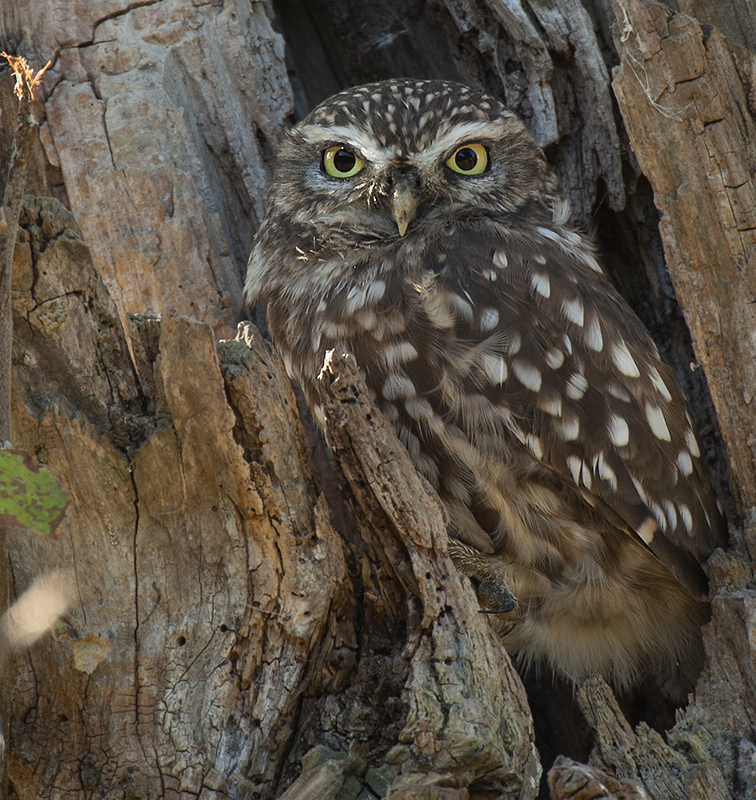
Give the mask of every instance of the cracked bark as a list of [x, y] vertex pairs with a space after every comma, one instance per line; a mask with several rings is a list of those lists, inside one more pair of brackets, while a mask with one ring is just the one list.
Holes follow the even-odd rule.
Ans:
[[[446, 554], [443, 511], [365, 395], [352, 363], [336, 354], [326, 368], [329, 457], [298, 418], [296, 399], [274, 352], [250, 325], [229, 341], [242, 310], [239, 288], [249, 242], [261, 216], [273, 151], [288, 119], [343, 86], [398, 73], [461, 79], [505, 98], [540, 139], [582, 222], [598, 226], [599, 242], [615, 281], [637, 309], [688, 390], [714, 478], [736, 527], [730, 549], [712, 560], [713, 619], [706, 632], [708, 659], [693, 702], [667, 735], [627, 723], [607, 687], [594, 680], [577, 697], [595, 738], [590, 758], [558, 758], [548, 780], [552, 797], [756, 798], [754, 627], [753, 355], [754, 57], [689, 17], [637, 0], [617, 0], [614, 13], [608, 1], [389, 0], [379, 4], [321, 0], [312, 16], [301, 0], [194, 5], [181, 1], [78, 3], [75, 9], [0, 0], [0, 44], [21, 42], [26, 56], [53, 63], [36, 113], [42, 123], [30, 170], [30, 188], [60, 200], [26, 198], [14, 263], [14, 439], [53, 470], [74, 495], [61, 543], [48, 543], [16, 531], [11, 538], [12, 577], [18, 591], [51, 567], [73, 566], [79, 599], [52, 635], [15, 662], [9, 769], [18, 797], [303, 798], [483, 799], [537, 796], [537, 755], [523, 686], [480, 615], [468, 582], [453, 570]], [[8, 105], [0, 92], [0, 159], [7, 157]], [[698, 10], [716, 25], [717, 8], [700, 0], [678, 6]], [[720, 10], [724, 26], [733, 30], [739, 0]]]

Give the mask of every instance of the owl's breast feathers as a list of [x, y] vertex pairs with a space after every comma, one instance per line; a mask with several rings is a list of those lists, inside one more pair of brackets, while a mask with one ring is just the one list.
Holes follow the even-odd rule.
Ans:
[[412, 238], [354, 260], [345, 275], [344, 263], [315, 265], [309, 280], [309, 303], [301, 303], [292, 285], [268, 297], [268, 317], [273, 337], [317, 410], [317, 376], [328, 348], [353, 351], [377, 400], [419, 468], [448, 504], [458, 536], [483, 552], [498, 552], [557, 577], [572, 571], [586, 550], [594, 549], [597, 561], [611, 559], [606, 541], [587, 542], [590, 531], [621, 531], [645, 544], [695, 597], [706, 597], [706, 578], [699, 564], [724, 540], [722, 519], [710, 487], [695, 431], [679, 386], [642, 324], [604, 277], [589, 248], [578, 235], [553, 224], [517, 232], [496, 221], [457, 222], [422, 240]]

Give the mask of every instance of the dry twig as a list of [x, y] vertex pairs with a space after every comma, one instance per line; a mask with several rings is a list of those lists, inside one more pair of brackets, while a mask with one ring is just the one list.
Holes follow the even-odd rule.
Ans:
[[14, 88], [14, 92], [21, 103], [34, 101], [34, 88], [40, 84], [42, 76], [51, 65], [51, 60], [37, 73], [31, 68], [25, 58], [18, 56], [12, 56], [3, 51], [0, 56], [5, 57], [9, 63], [16, 79], [16, 83]]

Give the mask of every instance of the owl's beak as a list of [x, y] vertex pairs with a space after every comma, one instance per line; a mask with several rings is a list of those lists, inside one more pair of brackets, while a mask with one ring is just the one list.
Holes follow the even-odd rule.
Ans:
[[399, 230], [400, 236], [404, 236], [411, 221], [414, 219], [416, 210], [420, 202], [420, 198], [417, 195], [417, 190], [405, 179], [400, 179], [395, 185], [392, 194], [392, 212], [394, 220]]

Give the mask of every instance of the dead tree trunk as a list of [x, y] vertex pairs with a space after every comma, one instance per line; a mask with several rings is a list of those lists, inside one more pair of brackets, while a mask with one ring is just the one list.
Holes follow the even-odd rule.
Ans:
[[[302, 798], [535, 798], [541, 773], [527, 699], [516, 672], [480, 614], [469, 582], [457, 574], [446, 555], [444, 512], [364, 393], [350, 358], [335, 358], [326, 368], [329, 457], [299, 420], [295, 396], [276, 355], [255, 327], [234, 328], [244, 313], [240, 288], [251, 238], [261, 218], [275, 145], [289, 120], [342, 86], [397, 74], [458, 79], [492, 91], [523, 116], [548, 155], [578, 215], [596, 233], [611, 275], [644, 320], [689, 393], [717, 486], [733, 523], [731, 548], [712, 560], [713, 620], [706, 633], [708, 660], [692, 703], [665, 739], [643, 723], [633, 730], [601, 681], [586, 683], [578, 698], [596, 742], [588, 765], [560, 757], [549, 778], [552, 797], [756, 798], [753, 552], [756, 547], [755, 417], [756, 173], [756, 38], [732, 4], [679, 3], [681, 12], [639, 1], [413, 0], [190, 4], [185, 2], [29, 4], [0, 0], [0, 45], [40, 64], [53, 60], [37, 112], [42, 125], [28, 190], [54, 199], [26, 198], [14, 263], [14, 443], [51, 468], [73, 495], [61, 542], [46, 542], [15, 531], [10, 542], [11, 573], [17, 592], [48, 569], [68, 569], [78, 599], [50, 636], [15, 660], [8, 768], [18, 798], [107, 797]], [[0, 159], [7, 159], [14, 98], [0, 90]]]

